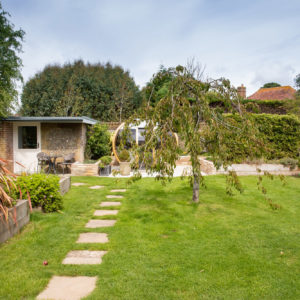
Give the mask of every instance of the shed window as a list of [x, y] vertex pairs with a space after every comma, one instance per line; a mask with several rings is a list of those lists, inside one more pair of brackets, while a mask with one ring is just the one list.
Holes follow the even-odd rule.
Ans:
[[35, 126], [19, 126], [18, 129], [18, 148], [21, 149], [36, 149], [38, 148], [37, 137], [37, 127]]

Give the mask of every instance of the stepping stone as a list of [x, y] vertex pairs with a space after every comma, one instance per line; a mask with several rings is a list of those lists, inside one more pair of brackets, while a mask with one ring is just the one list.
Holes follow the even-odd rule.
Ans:
[[75, 265], [88, 264], [101, 264], [102, 260], [102, 256], [106, 254], [108, 252], [106, 251], [99, 251], [79, 250], [75, 250], [69, 252], [66, 257], [63, 261], [62, 264], [71, 264]]
[[118, 199], [124, 198], [124, 196], [118, 195], [108, 195], [105, 197], [109, 199], [116, 198], [120, 198]]
[[89, 221], [85, 226], [87, 228], [94, 228], [109, 227], [114, 226], [114, 225], [116, 222], [116, 220], [95, 220], [93, 219]]
[[116, 206], [120, 206], [121, 204], [121, 202], [102, 202], [101, 204], [100, 202], [100, 207], [105, 207]]
[[117, 192], [126, 192], [126, 189], [114, 189], [109, 192], [114, 192], [112, 193]]
[[60, 276], [53, 276], [45, 290], [38, 295], [37, 299], [39, 300], [43, 299], [64, 300], [79, 300], [86, 297], [95, 289], [96, 285], [97, 277], [78, 276], [74, 277]]
[[79, 183], [72, 183], [72, 186], [82, 186], [87, 184], [83, 183], [77, 182]]
[[95, 185], [97, 186], [92, 186], [88, 188], [92, 189], [100, 189], [105, 187], [103, 186]]
[[108, 241], [108, 237], [106, 233], [96, 233], [91, 232], [87, 233], [81, 233], [76, 243], [107, 243]]
[[113, 215], [117, 215], [118, 211], [119, 210], [97, 210], [94, 212], [94, 216], [102, 216]]

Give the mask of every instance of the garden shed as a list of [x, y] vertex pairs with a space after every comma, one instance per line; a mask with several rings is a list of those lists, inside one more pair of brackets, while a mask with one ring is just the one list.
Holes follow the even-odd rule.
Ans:
[[9, 169], [17, 173], [24, 171], [23, 167], [15, 162], [18, 162], [25, 166], [26, 172], [36, 172], [38, 163], [37, 155], [40, 151], [54, 155], [65, 155], [71, 153], [75, 153], [75, 160], [81, 162], [84, 160], [84, 153], [86, 142], [86, 135], [87, 127], [96, 124], [96, 120], [86, 117], [8, 117], [0, 120], [0, 157], [11, 161]]

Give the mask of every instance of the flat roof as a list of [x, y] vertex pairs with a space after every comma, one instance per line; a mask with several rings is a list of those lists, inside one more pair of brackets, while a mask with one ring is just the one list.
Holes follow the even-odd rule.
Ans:
[[84, 117], [15, 117], [11, 116], [13, 117], [7, 117], [2, 119], [2, 121], [22, 122], [33, 122], [52, 123], [81, 123], [93, 125], [97, 123], [97, 121], [91, 118], [83, 116]]

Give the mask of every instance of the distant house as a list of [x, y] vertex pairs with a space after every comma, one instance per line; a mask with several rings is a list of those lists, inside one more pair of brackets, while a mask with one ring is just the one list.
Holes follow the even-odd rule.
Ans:
[[[0, 120], [0, 157], [10, 161], [8, 168], [16, 173], [24, 171], [31, 172], [36, 172], [38, 163], [37, 156], [38, 152], [43, 152], [54, 155], [65, 155], [74, 152], [76, 161], [81, 162], [84, 160], [84, 153], [86, 142], [86, 133], [87, 127], [96, 124], [97, 121], [87, 117], [8, 117]], [[16, 163], [18, 162], [25, 166], [25, 170], [21, 166]]]
[[261, 88], [256, 92], [252, 95], [248, 97], [248, 99], [257, 100], [284, 100], [293, 99], [295, 98], [296, 90], [294, 89], [290, 86], [279, 86], [281, 87], [265, 88]]

